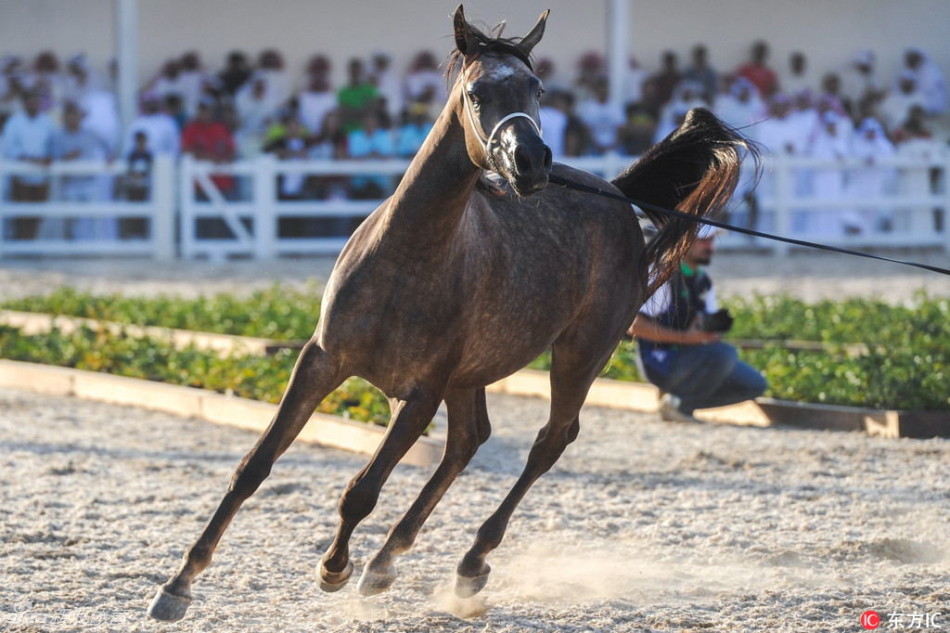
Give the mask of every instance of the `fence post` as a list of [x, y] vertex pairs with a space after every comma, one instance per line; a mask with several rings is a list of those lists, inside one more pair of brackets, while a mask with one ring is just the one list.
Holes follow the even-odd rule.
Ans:
[[161, 155], [156, 158], [152, 175], [151, 200], [151, 230], [153, 245], [153, 257], [158, 260], [167, 261], [174, 259], [176, 254], [174, 229], [176, 210], [175, 199], [176, 183], [176, 175], [174, 167], [174, 160], [171, 156]]
[[255, 240], [254, 257], [258, 259], [274, 259], [277, 253], [278, 225], [276, 210], [277, 194], [277, 162], [274, 156], [270, 154], [262, 154], [254, 162], [252, 190], [254, 205], [254, 236]]
[[[774, 155], [772, 164], [775, 171], [775, 230], [778, 235], [790, 235], [791, 217], [790, 206], [792, 191], [791, 183], [790, 162], [788, 156], [782, 152]], [[789, 251], [789, 245], [784, 242], [777, 242], [774, 247], [775, 254], [783, 256], [787, 255]]]
[[[943, 232], [943, 246], [945, 254], [950, 254], [950, 181], [950, 154], [944, 154], [941, 167], [942, 173], [937, 185], [938, 187], [942, 186], [944, 197], [943, 207], [941, 210], [941, 228]], [[932, 222], [936, 221], [935, 217]]]
[[186, 259], [193, 259], [195, 255], [195, 243], [194, 192], [193, 158], [187, 154], [181, 156], [179, 164], [177, 188], [179, 212], [179, 240], [181, 251], [181, 258]]
[[10, 194], [8, 190], [9, 175], [6, 168], [7, 164], [3, 157], [0, 155], [0, 258], [3, 258], [7, 239], [7, 222], [8, 198]]

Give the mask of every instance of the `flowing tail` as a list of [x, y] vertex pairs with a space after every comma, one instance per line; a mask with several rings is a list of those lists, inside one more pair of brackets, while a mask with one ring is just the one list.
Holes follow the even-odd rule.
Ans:
[[[650, 149], [611, 182], [628, 197], [659, 207], [677, 210], [698, 217], [715, 218], [730, 200], [738, 182], [743, 153], [748, 152], [758, 166], [758, 153], [754, 145], [739, 133], [727, 126], [706, 109], [694, 108], [687, 115], [680, 127]], [[658, 229], [658, 233], [647, 246], [644, 257], [650, 271], [649, 294], [665, 282], [676, 268], [695, 238], [700, 223], [643, 208], [644, 212]]]

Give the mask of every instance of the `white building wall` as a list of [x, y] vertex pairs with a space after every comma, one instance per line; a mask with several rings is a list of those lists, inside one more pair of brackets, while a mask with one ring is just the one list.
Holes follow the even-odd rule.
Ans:
[[[877, 53], [884, 79], [891, 79], [906, 45], [924, 47], [950, 76], [950, 40], [946, 37], [950, 16], [950, 0], [631, 0], [631, 50], [649, 69], [656, 67], [661, 50], [674, 49], [685, 59], [691, 46], [701, 41], [709, 47], [713, 64], [721, 71], [732, 69], [743, 60], [753, 39], [764, 38], [773, 45], [772, 66], [783, 72], [789, 52], [800, 49], [808, 55], [816, 72], [839, 69], [860, 49], [871, 48]], [[198, 49], [209, 68], [218, 69], [231, 49], [241, 49], [252, 55], [269, 46], [282, 50], [292, 71], [299, 71], [311, 53], [326, 52], [336, 61], [336, 80], [342, 81], [346, 58], [382, 50], [392, 53], [401, 69], [414, 52], [426, 47], [441, 58], [453, 48], [450, 16], [458, 0], [413, 0], [406, 2], [363, 0], [140, 0], [140, 73], [143, 80], [156, 71], [164, 59], [190, 49]], [[94, 65], [103, 70], [115, 47], [113, 28], [114, 0], [0, 0], [0, 53], [14, 53], [30, 58], [47, 47], [64, 56], [85, 51]], [[575, 60], [587, 49], [605, 50], [607, 0], [541, 0], [537, 2], [502, 0], [468, 0], [465, 4], [468, 17], [489, 26], [505, 18], [508, 23], [507, 35], [521, 35], [530, 28], [543, 8], [553, 9], [545, 39], [536, 54], [554, 59], [561, 80], [573, 80]]]

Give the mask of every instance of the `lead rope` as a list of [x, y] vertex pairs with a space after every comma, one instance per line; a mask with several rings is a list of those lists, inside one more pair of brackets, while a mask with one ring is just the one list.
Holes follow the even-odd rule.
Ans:
[[[556, 175], [551, 174], [548, 181], [553, 184], [619, 201], [666, 215], [739, 233], [756, 237], [822, 250], [883, 261], [917, 268], [950, 276], [950, 269], [943, 268], [917, 262], [896, 259], [870, 253], [842, 248], [829, 245], [791, 238], [739, 227], [713, 220], [687, 214], [681, 211], [668, 209], [573, 181]], [[650, 219], [641, 213], [637, 213], [638, 218]]]

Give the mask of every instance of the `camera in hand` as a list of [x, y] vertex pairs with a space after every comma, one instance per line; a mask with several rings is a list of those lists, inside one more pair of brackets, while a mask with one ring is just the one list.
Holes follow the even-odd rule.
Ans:
[[731, 329], [734, 320], [727, 309], [721, 309], [716, 312], [705, 315], [702, 321], [701, 330], [708, 332], [725, 332]]

